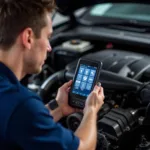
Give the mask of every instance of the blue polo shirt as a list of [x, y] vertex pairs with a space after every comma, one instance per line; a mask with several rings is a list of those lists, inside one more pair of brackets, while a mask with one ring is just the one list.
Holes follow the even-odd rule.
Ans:
[[11, 70], [4, 65], [5, 64], [0, 63], [0, 150], [77, 150], [79, 145], [79, 140], [73, 133], [73, 132], [61, 126], [61, 124], [54, 122], [52, 116], [50, 116], [48, 111], [40, 98], [35, 94], [23, 86], [21, 84]]

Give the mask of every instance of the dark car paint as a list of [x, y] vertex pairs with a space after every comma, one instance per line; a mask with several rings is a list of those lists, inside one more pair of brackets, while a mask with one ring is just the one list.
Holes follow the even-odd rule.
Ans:
[[73, 0], [56, 0], [56, 3], [58, 7], [59, 12], [63, 14], [64, 15], [69, 15], [73, 13], [73, 12], [79, 8], [92, 5], [99, 3], [104, 3], [108, 2], [119, 3], [125, 2], [138, 3], [150, 3], [150, 1], [148, 0], [79, 0], [81, 1]]

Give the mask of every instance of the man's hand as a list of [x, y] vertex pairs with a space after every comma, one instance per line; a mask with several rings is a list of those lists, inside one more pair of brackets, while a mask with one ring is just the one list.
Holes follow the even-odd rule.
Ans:
[[75, 135], [80, 138], [80, 143], [78, 149], [79, 150], [84, 150], [82, 149], [89, 150], [94, 150], [96, 149], [97, 137], [97, 113], [101, 107], [104, 102], [103, 103], [104, 97], [103, 88], [96, 85], [93, 90], [87, 98], [85, 105], [84, 111], [84, 115], [80, 124], [78, 128], [75, 132]]
[[80, 111], [79, 109], [72, 108], [72, 107], [68, 105], [68, 94], [70, 89], [71, 83], [72, 85], [72, 80], [70, 80], [70, 81], [64, 84], [58, 89], [58, 93], [57, 94], [56, 99], [60, 108], [64, 117], [65, 116], [72, 114], [72, 113]]
[[84, 110], [84, 113], [89, 110], [91, 110], [91, 109], [95, 111], [95, 113], [97, 113], [103, 104], [104, 102], [103, 103], [104, 98], [104, 94], [103, 89], [100, 85], [100, 87], [96, 85], [95, 86], [93, 90], [87, 98]]

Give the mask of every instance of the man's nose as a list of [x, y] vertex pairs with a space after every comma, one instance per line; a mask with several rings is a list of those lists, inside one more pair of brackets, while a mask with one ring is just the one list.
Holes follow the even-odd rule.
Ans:
[[52, 51], [51, 45], [49, 44], [47, 48], [47, 51], [50, 52]]

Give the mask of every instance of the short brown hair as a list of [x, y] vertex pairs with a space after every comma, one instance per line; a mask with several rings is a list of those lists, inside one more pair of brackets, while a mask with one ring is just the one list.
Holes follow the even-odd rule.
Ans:
[[31, 27], [36, 37], [39, 38], [40, 36], [41, 30], [46, 24], [44, 16], [45, 12], [45, 11], [52, 12], [55, 7], [55, 1], [53, 0], [0, 0], [0, 48], [7, 49], [9, 48], [15, 43], [16, 39], [18, 36], [25, 28], [30, 27]]

